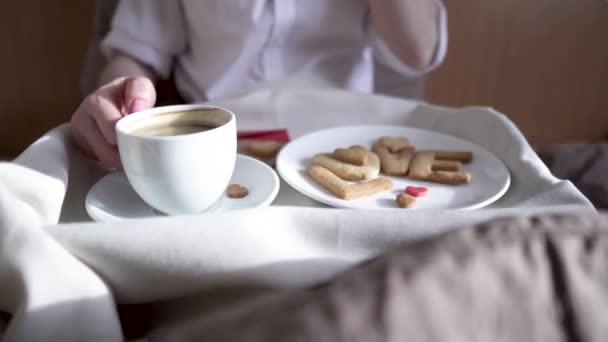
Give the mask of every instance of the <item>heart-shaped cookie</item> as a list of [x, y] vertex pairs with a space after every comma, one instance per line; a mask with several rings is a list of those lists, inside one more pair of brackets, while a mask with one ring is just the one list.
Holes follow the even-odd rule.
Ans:
[[410, 143], [408, 139], [404, 137], [398, 137], [384, 136], [384, 137], [379, 138], [378, 143], [387, 147], [391, 153], [395, 153], [406, 147], [410, 145]]
[[405, 193], [406, 193], [414, 197], [420, 197], [425, 196], [428, 192], [428, 188], [424, 187], [411, 186], [407, 186], [405, 189]]
[[355, 165], [362, 166], [366, 165], [368, 163], [368, 159], [369, 151], [365, 147], [358, 145], [354, 145], [347, 149], [341, 148], [336, 149], [333, 153], [333, 157], [337, 160]]
[[377, 177], [380, 171], [380, 159], [374, 152], [368, 152], [368, 161], [367, 165], [359, 166], [344, 162], [336, 159], [330, 154], [319, 154], [314, 156], [311, 162], [312, 165], [319, 165], [329, 170], [342, 179], [354, 181], [367, 180], [373, 179]]

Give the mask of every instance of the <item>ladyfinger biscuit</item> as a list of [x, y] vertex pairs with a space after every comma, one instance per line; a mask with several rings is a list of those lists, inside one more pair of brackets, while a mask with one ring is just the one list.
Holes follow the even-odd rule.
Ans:
[[372, 148], [373, 152], [377, 154], [380, 160], [381, 168], [382, 172], [388, 175], [395, 176], [403, 176], [407, 175], [410, 163], [414, 155], [414, 147], [410, 146], [407, 146], [398, 151], [398, 157], [391, 153], [388, 147], [380, 143], [375, 143]]
[[373, 180], [350, 184], [340, 178], [325, 167], [318, 165], [309, 165], [306, 171], [307, 175], [320, 185], [340, 198], [346, 200], [350, 200], [369, 196], [390, 189], [394, 186], [391, 181], [385, 178], [380, 177]]
[[385, 146], [389, 149], [390, 152], [395, 153], [405, 147], [410, 146], [410, 143], [408, 139], [404, 137], [398, 137], [384, 136], [379, 139], [378, 139], [377, 143], [381, 144]]
[[433, 171], [432, 167], [435, 161], [435, 153], [430, 151], [417, 151], [410, 166], [410, 169], [408, 175], [411, 179], [435, 182], [439, 183], [456, 185], [469, 183], [471, 179], [471, 174], [467, 172], [455, 171]]
[[246, 151], [253, 156], [261, 158], [268, 158], [275, 157], [284, 144], [284, 143], [276, 141], [270, 140], [252, 140], [246, 140]]
[[241, 154], [247, 155], [255, 158], [271, 166], [274, 166], [276, 161], [276, 156], [280, 150], [284, 143], [275, 141], [263, 141], [251, 139], [239, 139], [237, 143], [237, 152]]
[[339, 177], [344, 180], [351, 180], [356, 181], [373, 179], [378, 176], [380, 169], [380, 162], [378, 156], [374, 153], [368, 151], [368, 162], [366, 166], [360, 166], [354, 165], [337, 160], [326, 154], [321, 154], [314, 156], [311, 163], [314, 165], [319, 165], [329, 170]]
[[349, 163], [354, 165], [363, 166], [367, 164], [369, 152], [368, 149], [360, 145], [354, 145], [347, 149], [341, 148], [336, 149], [333, 153], [333, 158], [343, 162]]

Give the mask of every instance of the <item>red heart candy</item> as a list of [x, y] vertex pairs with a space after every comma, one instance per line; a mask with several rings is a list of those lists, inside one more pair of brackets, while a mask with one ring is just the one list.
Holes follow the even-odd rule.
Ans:
[[410, 195], [414, 197], [420, 197], [424, 196], [428, 193], [428, 189], [425, 187], [408, 186], [405, 188], [405, 192]]

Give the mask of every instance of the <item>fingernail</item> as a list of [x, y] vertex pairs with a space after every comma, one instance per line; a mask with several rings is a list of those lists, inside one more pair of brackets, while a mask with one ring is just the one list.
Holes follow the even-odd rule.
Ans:
[[144, 110], [145, 108], [146, 110], [146, 102], [142, 99], [137, 98], [132, 100], [130, 105], [129, 108], [129, 112], [132, 113]]

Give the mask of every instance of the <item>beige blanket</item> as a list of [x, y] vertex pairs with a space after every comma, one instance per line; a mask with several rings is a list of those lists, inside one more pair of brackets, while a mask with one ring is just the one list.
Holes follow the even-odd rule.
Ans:
[[327, 283], [314, 288], [274, 293], [264, 298], [223, 311], [205, 319], [192, 319], [159, 329], [150, 337], [152, 341], [404, 341], [412, 342], [449, 341], [606, 341], [608, 334], [608, 214], [599, 215], [553, 216], [502, 219], [453, 231], [437, 238], [405, 243], [391, 252], [367, 262]]

